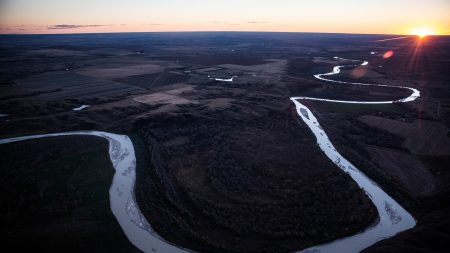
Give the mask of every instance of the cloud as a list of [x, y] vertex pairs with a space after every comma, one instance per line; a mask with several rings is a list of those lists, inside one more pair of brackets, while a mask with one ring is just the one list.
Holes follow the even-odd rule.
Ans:
[[247, 23], [252, 24], [264, 24], [269, 22], [266, 21], [250, 21]]
[[65, 24], [62, 24], [58, 25], [48, 26], [47, 29], [74, 29], [90, 27], [98, 27], [107, 26], [105, 25], [73, 25]]
[[154, 26], [160, 26], [165, 24], [157, 23], [151, 23], [147, 25]]

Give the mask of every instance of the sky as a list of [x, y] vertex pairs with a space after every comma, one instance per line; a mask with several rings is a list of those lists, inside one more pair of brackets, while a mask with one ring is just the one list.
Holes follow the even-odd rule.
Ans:
[[434, 34], [450, 34], [450, 0], [289, 0], [150, 0], [0, 0], [0, 33], [79, 33], [102, 32], [145, 32], [168, 31], [263, 31], [308, 32], [356, 33], [382, 34], [411, 34], [418, 29], [424, 29]]

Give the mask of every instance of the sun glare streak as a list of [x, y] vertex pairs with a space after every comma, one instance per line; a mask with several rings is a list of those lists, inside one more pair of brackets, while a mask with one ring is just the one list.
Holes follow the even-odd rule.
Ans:
[[394, 40], [397, 40], [409, 38], [409, 36], [401, 36], [403, 37], [399, 37], [384, 39], [374, 41], [376, 42], [382, 42]]

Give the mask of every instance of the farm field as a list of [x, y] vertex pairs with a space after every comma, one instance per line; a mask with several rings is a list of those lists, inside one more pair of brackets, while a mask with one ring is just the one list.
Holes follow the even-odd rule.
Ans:
[[369, 125], [370, 126], [385, 130], [402, 137], [405, 139], [403, 146], [409, 150], [412, 154], [419, 155], [423, 155], [446, 156], [450, 155], [450, 142], [446, 139], [442, 137], [447, 135], [450, 131], [444, 124], [438, 122], [426, 120], [415, 120], [412, 122], [404, 122], [396, 120], [370, 116], [363, 116], [358, 118], [361, 121]]

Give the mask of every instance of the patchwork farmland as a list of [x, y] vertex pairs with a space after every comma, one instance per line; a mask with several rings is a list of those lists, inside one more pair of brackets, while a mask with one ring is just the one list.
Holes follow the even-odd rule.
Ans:
[[113, 97], [140, 93], [144, 90], [138, 87], [112, 81], [98, 79], [74, 73], [57, 72], [55, 73], [48, 73], [35, 76], [22, 80], [18, 81], [19, 87], [29, 91], [40, 93], [39, 97], [48, 101], [52, 101], [73, 98], [88, 98], [109, 97]]

